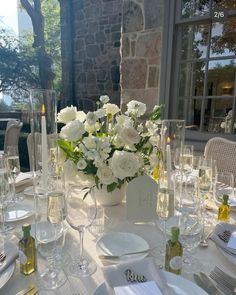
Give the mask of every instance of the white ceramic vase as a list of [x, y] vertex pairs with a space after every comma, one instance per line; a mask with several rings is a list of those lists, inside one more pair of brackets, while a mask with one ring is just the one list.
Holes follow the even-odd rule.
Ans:
[[120, 187], [122, 188], [117, 188], [111, 192], [109, 192], [108, 193], [107, 188], [104, 184], [101, 188], [94, 187], [92, 190], [92, 193], [96, 199], [96, 200], [100, 205], [105, 206], [112, 206], [117, 205], [121, 203], [125, 197], [127, 185], [125, 184], [124, 184]]

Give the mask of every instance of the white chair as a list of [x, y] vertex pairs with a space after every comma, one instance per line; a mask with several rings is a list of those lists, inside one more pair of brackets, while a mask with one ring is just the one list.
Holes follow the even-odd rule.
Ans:
[[207, 158], [211, 158], [216, 161], [217, 168], [219, 172], [232, 172], [234, 176], [234, 184], [236, 187], [236, 143], [235, 141], [231, 141], [220, 137], [215, 137], [211, 139], [206, 143], [206, 144], [204, 152], [204, 156]]
[[9, 121], [8, 121], [5, 133], [4, 140], [4, 153], [8, 152], [7, 151], [7, 147], [10, 146], [16, 146], [18, 147], [19, 138], [20, 134], [20, 131], [23, 125], [23, 123], [18, 120], [11, 120]]

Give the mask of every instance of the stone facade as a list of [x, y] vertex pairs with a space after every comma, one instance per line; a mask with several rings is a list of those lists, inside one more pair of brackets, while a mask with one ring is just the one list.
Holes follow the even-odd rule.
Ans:
[[[79, 0], [63, 1], [61, 0], [62, 34], [63, 69], [64, 73], [63, 78], [63, 87], [65, 91], [64, 96], [70, 95], [75, 97], [75, 101], [81, 106], [90, 109], [94, 107], [93, 102], [97, 100], [100, 95], [106, 94], [110, 97], [112, 102], [120, 104], [120, 50], [121, 28], [122, 4], [122, 0]], [[69, 68], [68, 61], [72, 65], [70, 78], [73, 82], [74, 86], [72, 92], [68, 93], [70, 91], [67, 73]], [[68, 48], [67, 42], [72, 42], [72, 48]], [[70, 13], [70, 23], [65, 17]], [[69, 26], [71, 31], [67, 37], [68, 30], [67, 26]], [[82, 102], [88, 105], [81, 104]]]
[[123, 22], [121, 56], [121, 98], [122, 108], [126, 105], [128, 101], [134, 99], [142, 101], [146, 103], [149, 111], [156, 104], [159, 102], [159, 80], [161, 52], [161, 44], [164, 8], [163, 7], [163, 0], [124, 0], [123, 9]]
[[[100, 95], [107, 94], [113, 103], [125, 105], [129, 100], [134, 99], [140, 100], [146, 103], [149, 109], [158, 102], [161, 44], [161, 38], [163, 18], [163, 0], [61, 0], [62, 48], [63, 83], [63, 96], [62, 105], [75, 104], [89, 109], [94, 107], [93, 102], [97, 100]], [[81, 103], [85, 99], [92, 104], [86, 106]]]

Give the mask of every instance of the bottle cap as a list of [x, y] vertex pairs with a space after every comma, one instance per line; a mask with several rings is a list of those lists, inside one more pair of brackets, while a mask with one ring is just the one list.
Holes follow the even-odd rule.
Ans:
[[26, 223], [22, 225], [22, 228], [23, 232], [30, 232], [31, 228], [31, 225], [27, 223]]
[[224, 204], [228, 204], [228, 202], [229, 196], [226, 194], [224, 194], [223, 197], [223, 202]]
[[178, 240], [179, 234], [180, 230], [179, 232], [179, 227], [175, 226], [171, 228], [171, 233], [173, 241], [174, 240]]

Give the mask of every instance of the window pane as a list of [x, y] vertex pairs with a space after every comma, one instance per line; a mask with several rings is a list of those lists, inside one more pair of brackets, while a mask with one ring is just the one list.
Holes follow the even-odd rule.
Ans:
[[210, 47], [210, 57], [215, 57], [232, 55], [236, 55], [236, 18], [230, 18], [230, 20], [228, 20], [223, 23], [213, 23], [212, 26], [211, 49]]
[[208, 85], [207, 83], [208, 91], [208, 95], [224, 96], [233, 95], [234, 91], [234, 84], [236, 68], [236, 59], [231, 59], [227, 60], [211, 61], [209, 62], [208, 81]]
[[203, 96], [204, 81], [205, 69], [205, 63], [203, 62], [197, 62], [195, 63], [183, 63], [180, 65], [179, 94], [180, 97], [199, 96]]
[[209, 14], [209, 0], [182, 0], [182, 18], [190, 18], [196, 16], [200, 16], [204, 15]]
[[[230, 119], [230, 115], [232, 112], [233, 103], [233, 99], [229, 98], [216, 99], [212, 98], [214, 99], [208, 99], [206, 103], [204, 126], [205, 131], [214, 132], [224, 132], [225, 134], [225, 129], [226, 127], [226, 131], [231, 129], [230, 128], [231, 121]], [[225, 121], [226, 123], [229, 126], [225, 126]], [[227, 114], [228, 116], [226, 121], [226, 118]]]
[[182, 40], [181, 57], [182, 60], [189, 59], [194, 59], [205, 58], [206, 56], [207, 51], [208, 31], [209, 25], [188, 25], [183, 27], [182, 35], [181, 40]]
[[178, 102], [178, 118], [181, 119], [185, 119], [186, 121], [186, 125], [188, 129], [198, 130], [200, 126], [201, 110], [202, 100], [200, 99], [180, 99]]

